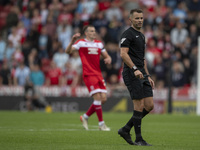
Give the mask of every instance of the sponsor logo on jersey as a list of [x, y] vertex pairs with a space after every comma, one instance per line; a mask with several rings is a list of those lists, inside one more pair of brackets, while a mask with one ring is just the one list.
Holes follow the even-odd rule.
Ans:
[[88, 48], [88, 54], [98, 54], [98, 48], [90, 48], [92, 47]]

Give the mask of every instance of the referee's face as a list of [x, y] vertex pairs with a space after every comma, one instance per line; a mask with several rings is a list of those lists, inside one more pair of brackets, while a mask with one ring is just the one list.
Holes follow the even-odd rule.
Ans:
[[94, 40], [96, 37], [96, 31], [94, 27], [88, 27], [85, 33], [87, 39], [90, 40]]
[[135, 12], [130, 16], [130, 20], [132, 23], [132, 25], [135, 29], [140, 30], [142, 28], [143, 24], [143, 13], [139, 13]]

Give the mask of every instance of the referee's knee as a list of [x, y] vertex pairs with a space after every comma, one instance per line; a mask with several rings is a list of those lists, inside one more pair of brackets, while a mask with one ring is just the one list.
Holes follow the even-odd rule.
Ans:
[[150, 112], [152, 109], [153, 111], [154, 105], [152, 102], [151, 104], [146, 107], [148, 108], [145, 108], [146, 110]]
[[154, 106], [154, 105], [153, 103], [150, 107], [150, 111], [153, 110]]

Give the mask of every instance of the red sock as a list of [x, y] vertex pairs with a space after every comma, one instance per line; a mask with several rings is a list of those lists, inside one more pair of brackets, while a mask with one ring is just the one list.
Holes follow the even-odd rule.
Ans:
[[86, 114], [88, 117], [92, 115], [95, 111], [95, 109], [94, 104], [92, 104], [86, 113]]
[[98, 118], [99, 122], [102, 121], [103, 121], [102, 107], [101, 105], [94, 105], [95, 110]]

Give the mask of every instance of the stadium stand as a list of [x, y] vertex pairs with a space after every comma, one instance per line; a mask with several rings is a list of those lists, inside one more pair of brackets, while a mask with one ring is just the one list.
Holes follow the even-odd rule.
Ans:
[[[80, 31], [84, 25], [91, 24], [97, 28], [98, 38], [103, 40], [108, 53], [112, 55], [115, 61], [111, 66], [102, 66], [104, 71], [103, 74], [106, 81], [109, 85], [120, 83], [121, 71], [121, 61], [119, 55], [119, 49], [118, 44], [121, 33], [130, 26], [128, 18], [130, 9], [138, 7], [144, 10], [145, 18], [143, 31], [146, 37], [147, 48], [146, 49], [146, 59], [148, 63], [149, 70], [156, 83], [157, 88], [167, 87], [169, 82], [169, 76], [168, 72], [172, 67], [172, 85], [175, 87], [187, 87], [196, 86], [197, 82], [197, 36], [200, 35], [200, 0], [147, 0], [94, 0], [19, 0], [1, 0], [0, 5], [0, 53], [2, 52], [0, 59], [0, 67], [4, 61], [8, 61], [10, 72], [17, 67], [21, 58], [20, 52], [22, 52], [27, 67], [31, 67], [28, 62], [31, 58], [31, 50], [36, 48], [37, 52], [35, 58], [40, 58], [33, 62], [39, 64], [41, 69], [45, 75], [48, 71], [50, 62], [61, 46], [64, 50], [73, 34]], [[14, 51], [11, 57], [6, 56], [11, 42], [14, 46]], [[0, 85], [8, 82], [3, 82], [4, 78], [1, 72], [0, 76], [1, 80]], [[81, 82], [77, 82], [77, 86], [84, 84]], [[12, 80], [10, 84], [15, 84]], [[76, 71], [80, 74], [80, 70]]]

